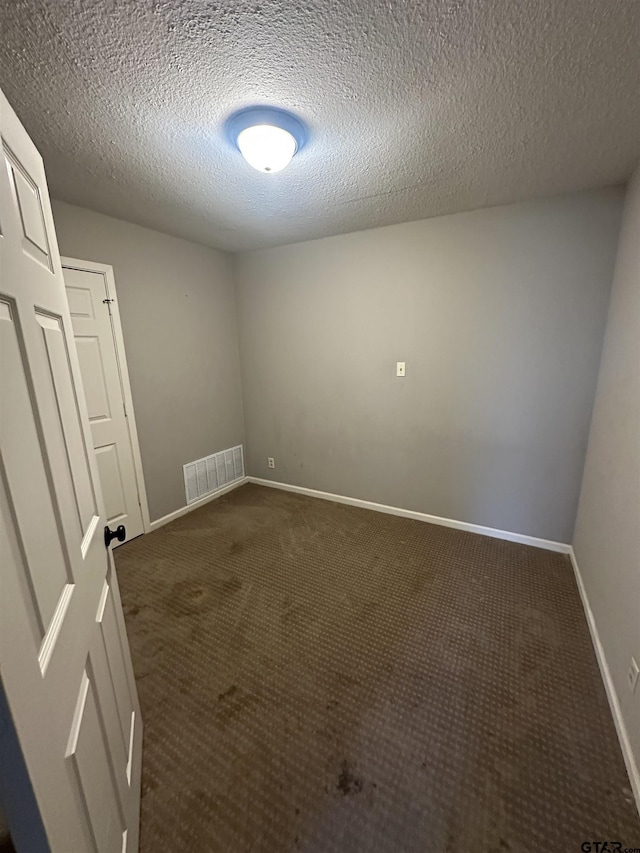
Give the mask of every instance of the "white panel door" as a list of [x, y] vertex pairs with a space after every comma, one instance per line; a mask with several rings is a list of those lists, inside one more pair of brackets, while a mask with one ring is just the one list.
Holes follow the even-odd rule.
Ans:
[[128, 421], [129, 414], [126, 409], [119, 357], [116, 351], [113, 323], [115, 304], [109, 291], [106, 271], [79, 269], [63, 258], [63, 270], [71, 317], [98, 467], [108, 524], [113, 527], [122, 524], [126, 527], [126, 540], [144, 533], [142, 511]]
[[[0, 667], [3, 689], [52, 853], [132, 853], [138, 846], [142, 725], [113, 560], [104, 540], [105, 516], [42, 161], [4, 96], [0, 92], [0, 593]], [[19, 829], [21, 814], [14, 812], [6, 818]]]

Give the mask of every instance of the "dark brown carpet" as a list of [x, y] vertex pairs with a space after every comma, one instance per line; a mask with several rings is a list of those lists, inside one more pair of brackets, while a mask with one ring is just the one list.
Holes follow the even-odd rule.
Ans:
[[176, 851], [240, 853], [414, 853], [514, 851], [579, 852], [583, 841], [609, 839], [640, 848], [640, 826], [568, 558], [545, 551], [249, 484], [151, 534], [117, 549], [117, 565], [145, 724], [141, 853]]

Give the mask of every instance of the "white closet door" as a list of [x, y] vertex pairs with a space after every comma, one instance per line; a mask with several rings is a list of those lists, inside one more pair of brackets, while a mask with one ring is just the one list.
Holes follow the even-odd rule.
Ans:
[[121, 366], [125, 354], [116, 351], [113, 321], [117, 306], [108, 286], [108, 268], [92, 270], [77, 268], [72, 260], [63, 259], [63, 270], [72, 323], [82, 378], [108, 524], [115, 526], [122, 524], [126, 527], [126, 541], [143, 533], [143, 517], [129, 424], [130, 416], [125, 403]]

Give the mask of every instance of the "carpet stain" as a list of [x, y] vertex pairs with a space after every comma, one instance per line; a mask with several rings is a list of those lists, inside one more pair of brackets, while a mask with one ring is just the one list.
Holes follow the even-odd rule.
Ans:
[[167, 598], [167, 602], [174, 614], [178, 616], [191, 616], [213, 606], [213, 601], [210, 589], [198, 581], [185, 580], [174, 583]]
[[218, 696], [219, 701], [221, 701], [231, 697], [238, 692], [238, 687], [235, 685], [231, 685], [229, 688]]
[[623, 847], [640, 846], [640, 826], [570, 563], [566, 556], [513, 543], [248, 484], [152, 533], [118, 547], [115, 557], [144, 723], [140, 853], [189, 850], [198, 853], [486, 853], [493, 851], [568, 853], [589, 839], [619, 838]]
[[344, 759], [342, 764], [341, 771], [338, 778], [337, 787], [343, 796], [360, 793], [362, 790], [363, 784], [361, 779], [355, 776], [351, 769], [347, 759]]
[[213, 711], [213, 717], [217, 724], [224, 728], [238, 718], [243, 712], [260, 705], [260, 699], [256, 696], [248, 693], [234, 684], [218, 696], [218, 705]]

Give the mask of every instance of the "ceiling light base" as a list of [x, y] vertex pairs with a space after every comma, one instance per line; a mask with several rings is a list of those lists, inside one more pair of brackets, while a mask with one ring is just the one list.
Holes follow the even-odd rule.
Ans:
[[307, 132], [303, 123], [292, 114], [275, 107], [251, 107], [239, 111], [230, 117], [226, 126], [228, 135], [231, 141], [240, 151], [251, 166], [264, 173], [274, 173], [284, 168], [307, 141]]

